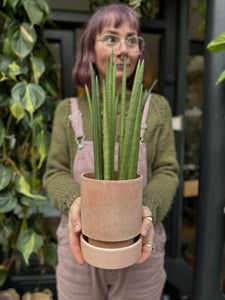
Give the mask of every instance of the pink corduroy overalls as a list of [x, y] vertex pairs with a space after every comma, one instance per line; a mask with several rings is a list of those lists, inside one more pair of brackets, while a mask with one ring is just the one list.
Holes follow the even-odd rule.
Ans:
[[[56, 272], [57, 278], [57, 282], [58, 300], [153, 300], [159, 300], [165, 283], [166, 277], [164, 269], [164, 261], [166, 234], [162, 223], [156, 224], [154, 241], [155, 245], [155, 252], [142, 264], [135, 264], [126, 268], [115, 270], [109, 270], [97, 268], [86, 263], [79, 265], [76, 261], [70, 249], [69, 242], [69, 234], [67, 226], [68, 220], [68, 216], [62, 215], [60, 224], [57, 230], [58, 248], [58, 263]], [[82, 114], [79, 110], [76, 98], [71, 98], [71, 109], [72, 113], [69, 117], [75, 132], [75, 139], [78, 146], [74, 161], [73, 175], [76, 182], [80, 183], [80, 173], [94, 170], [93, 147], [92, 141], [85, 141], [85, 137], [83, 131]], [[138, 172], [143, 174], [144, 179], [143, 188], [147, 183], [146, 143], [141, 142], [139, 152]], [[150, 100], [150, 96], [146, 103], [142, 120], [141, 137], [142, 142], [146, 128], [146, 121]], [[115, 168], [116, 168], [118, 157], [118, 145], [115, 146]]]

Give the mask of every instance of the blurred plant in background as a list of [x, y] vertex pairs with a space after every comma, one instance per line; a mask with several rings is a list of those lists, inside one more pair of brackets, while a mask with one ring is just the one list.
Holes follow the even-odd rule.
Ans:
[[[140, 17], [147, 18], [147, 17], [154, 18], [156, 18], [155, 17], [159, 10], [159, 0], [119, 0], [120, 3], [128, 4], [130, 6], [135, 10], [136, 10]], [[92, 12], [97, 8], [101, 6], [102, 6], [113, 3], [109, 0], [89, 0], [89, 5], [90, 9]]]
[[50, 9], [46, 0], [33, 1], [19, 0], [5, 0], [1, 2], [0, 14], [0, 244], [2, 253], [0, 263], [0, 287], [4, 284], [12, 264], [16, 263], [15, 269], [19, 269], [24, 261], [28, 266], [31, 253], [37, 253], [41, 264], [55, 266], [57, 259], [55, 242], [43, 226], [43, 215], [30, 212], [31, 208], [42, 206], [47, 200], [42, 187], [42, 178], [45, 168], [45, 160], [48, 154], [50, 145], [50, 134], [52, 121], [59, 94], [56, 83], [56, 74], [54, 60], [47, 46], [47, 42], [44, 38], [44, 26], [50, 13]]
[[[225, 51], [225, 32], [223, 32], [217, 37], [213, 40], [207, 45], [207, 49], [215, 53], [219, 53]], [[225, 68], [219, 75], [216, 84], [218, 84], [222, 81], [225, 80]]]

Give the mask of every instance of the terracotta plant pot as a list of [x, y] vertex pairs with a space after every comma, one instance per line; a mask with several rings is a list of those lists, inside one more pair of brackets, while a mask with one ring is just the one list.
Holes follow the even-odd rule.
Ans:
[[109, 269], [123, 268], [136, 263], [140, 256], [142, 243], [140, 233], [142, 218], [142, 203], [143, 175], [138, 175], [136, 179], [124, 180], [98, 180], [94, 179], [94, 173], [86, 173], [81, 175], [81, 221], [82, 225], [81, 246], [82, 252], [86, 261], [91, 264], [98, 267]]

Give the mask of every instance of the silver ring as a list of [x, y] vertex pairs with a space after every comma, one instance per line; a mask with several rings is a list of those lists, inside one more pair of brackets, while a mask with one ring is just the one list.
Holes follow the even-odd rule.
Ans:
[[156, 252], [155, 251], [155, 244], [153, 243], [154, 244], [150, 244], [147, 243], [143, 245], [151, 248], [152, 248], [152, 253]]
[[126, 57], [127, 56], [121, 55], [120, 58], [124, 60]]
[[146, 216], [144, 217], [143, 218], [143, 219], [146, 218], [150, 220], [152, 223], [153, 221], [153, 220], [152, 216]]

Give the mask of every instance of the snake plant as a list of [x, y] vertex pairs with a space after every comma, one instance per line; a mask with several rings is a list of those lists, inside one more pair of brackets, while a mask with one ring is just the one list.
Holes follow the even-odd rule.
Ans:
[[[118, 166], [118, 180], [123, 180], [136, 178], [137, 174], [138, 157], [140, 140], [141, 121], [145, 103], [154, 85], [147, 91], [143, 92], [143, 87], [144, 59], [141, 63], [139, 59], [137, 66], [133, 86], [131, 93], [127, 119], [125, 119], [125, 106], [127, 93], [126, 80], [126, 60], [124, 65], [121, 95], [116, 93], [116, 63], [113, 63], [113, 52], [106, 70], [106, 77], [102, 84], [102, 98], [101, 100], [100, 88], [98, 78], [94, 73], [93, 66], [89, 62], [91, 73], [91, 84], [92, 94], [90, 95], [87, 85], [85, 86], [91, 118], [94, 154], [94, 170], [96, 179], [115, 180], [114, 163], [114, 152], [116, 140], [116, 130], [117, 122], [119, 122], [119, 143]], [[119, 98], [121, 103], [121, 111], [119, 121], [117, 119], [117, 110]], [[101, 119], [101, 110], [103, 110], [103, 123]]]

